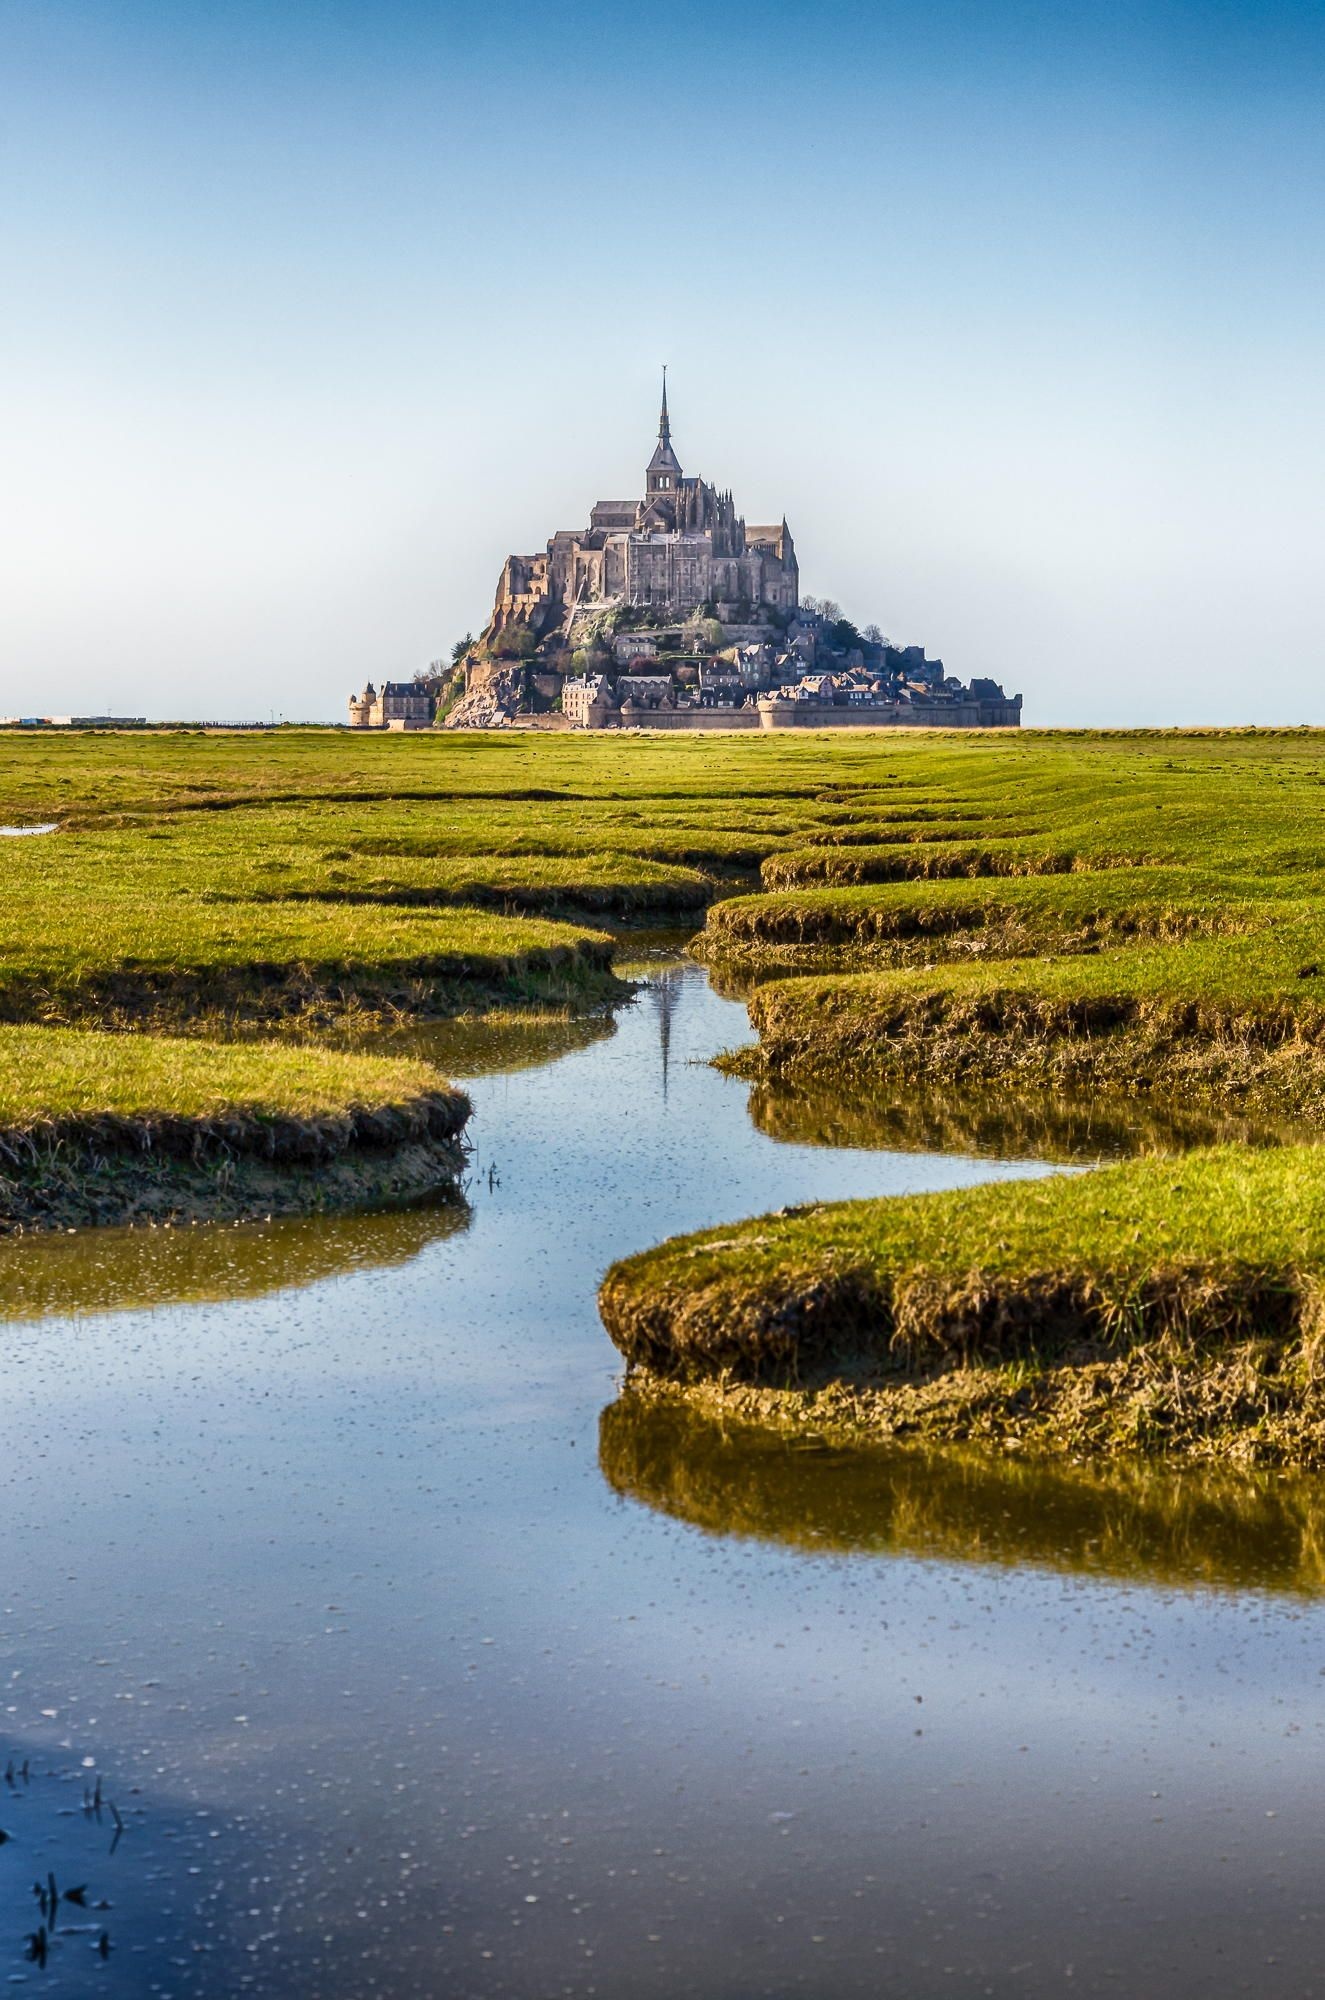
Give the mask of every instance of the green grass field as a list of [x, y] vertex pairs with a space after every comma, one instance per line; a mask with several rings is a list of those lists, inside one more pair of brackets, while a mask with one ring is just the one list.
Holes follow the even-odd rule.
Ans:
[[[705, 948], [714, 961], [796, 973], [1101, 951], [1121, 990], [1150, 975], [1201, 987], [1203, 940], [1233, 939], [1217, 963], [1225, 987], [1265, 1000], [1265, 938], [1284, 935], [1270, 956], [1287, 970], [1279, 997], [1295, 1008], [1311, 998], [1289, 982], [1317, 951], [1316, 886], [1325, 863], [1325, 752], [1316, 736], [1295, 732], [1172, 736], [890, 735], [669, 739], [507, 734], [393, 738], [287, 730], [268, 735], [0, 736], [0, 812], [7, 821], [59, 819], [60, 834], [7, 845], [0, 891], [0, 1010], [25, 1019], [44, 985], [57, 1018], [98, 1017], [108, 990], [186, 975], [188, 1016], [199, 975], [320, 983], [338, 994], [409, 978], [521, 1001], [557, 968], [568, 989], [604, 984], [603, 921], [707, 920]], [[1191, 965], [1130, 962], [1134, 946], [1181, 940]]]
[[380, 741], [306, 732], [266, 737], [0, 738], [0, 818], [12, 824], [57, 819], [57, 834], [5, 844], [0, 886], [0, 1016], [125, 1024], [136, 1006], [183, 1028], [216, 1015], [264, 1019], [355, 1004], [444, 1013], [477, 1004], [594, 1002], [617, 995], [603, 921], [700, 922], [710, 901], [735, 883], [749, 885], [770, 848], [813, 827], [814, 795], [732, 798], [736, 775], [704, 758], [667, 762], [648, 745], [620, 744], [615, 765], [599, 745], [456, 738]]
[[158, 1036], [109, 1036], [98, 1032], [0, 1025], [0, 1133], [7, 1142], [49, 1124], [63, 1128], [104, 1117], [141, 1125], [237, 1119], [249, 1127], [337, 1121], [356, 1110], [376, 1114], [438, 1093], [438, 1072], [426, 1062], [286, 1044], [241, 1042], [223, 1046]]
[[709, 912], [703, 948], [716, 968], [761, 975], [750, 1009], [768, 1071], [805, 1078], [847, 1068], [860, 1080], [895, 1077], [1141, 1089], [1317, 1116], [1322, 1112], [1320, 1041], [1325, 1019], [1325, 758], [1316, 735], [1247, 733], [1157, 737], [1076, 736], [918, 745], [895, 765], [934, 776], [933, 808], [961, 815], [891, 825], [841, 823], [831, 843], [785, 845], [762, 864], [762, 891], [723, 900]]
[[1223, 1120], [1256, 1113], [1317, 1123], [1324, 1114], [1325, 956], [1325, 739], [1308, 732], [1103, 735], [849, 733], [692, 739], [507, 733], [384, 737], [294, 730], [263, 734], [0, 735], [0, 824], [58, 820], [57, 834], [4, 844], [0, 888], [0, 1020], [213, 1034], [295, 1021], [307, 1036], [356, 1011], [378, 1019], [544, 1006], [589, 1008], [618, 993], [605, 924], [705, 920], [703, 948], [718, 977], [751, 976], [764, 1075], [810, 1083], [850, 1075], [861, 1088], [888, 1077], [944, 1089], [959, 1082], [1174, 1095]]
[[[830, 825], [812, 841], [785, 840], [761, 865], [761, 889], [714, 903], [702, 945], [718, 979], [745, 980], [759, 1048], [740, 1061], [776, 1117], [779, 1092], [862, 1102], [884, 1085], [959, 1103], [966, 1087], [1029, 1104], [1046, 1092], [1066, 1107], [1130, 1098], [1221, 1121], [1271, 1115], [1317, 1131], [1325, 1121], [1325, 749], [1313, 733], [1249, 733], [1176, 736], [934, 739], [887, 746], [888, 784], [841, 794]], [[1048, 1451], [1161, 1451], [1288, 1463], [1325, 1464], [1325, 1403], [1318, 1383], [1323, 1263], [1321, 1154], [1311, 1145], [1256, 1153], [1239, 1144], [1031, 1189], [1003, 1185], [927, 1203], [875, 1202], [794, 1219], [767, 1218], [653, 1252], [608, 1274], [603, 1314], [634, 1369], [680, 1379], [717, 1413], [829, 1436], [975, 1438]], [[1034, 1121], [1056, 1145], [1072, 1151], [1074, 1119]]]

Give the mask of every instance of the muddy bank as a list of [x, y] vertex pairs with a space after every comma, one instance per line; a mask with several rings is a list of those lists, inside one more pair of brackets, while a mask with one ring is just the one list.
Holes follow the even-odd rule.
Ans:
[[[1159, 903], [1119, 909], [1101, 905], [1043, 909], [972, 894], [971, 900], [860, 901], [823, 888], [765, 896], [736, 896], [711, 907], [695, 953], [710, 962], [735, 968], [804, 972], [913, 966], [934, 963], [1092, 953], [1105, 946], [1142, 941], [1176, 943], [1216, 931], [1227, 935], [1252, 923], [1228, 913], [1215, 924], [1204, 912]], [[1070, 869], [1006, 870], [1007, 875], [1051, 874], [1074, 875]], [[980, 871], [962, 870], [938, 878], [978, 881]]]
[[1262, 1115], [1302, 1119], [1316, 1126], [1325, 1118], [1325, 1015], [1315, 1003], [1246, 1005], [1101, 995], [1066, 999], [1010, 990], [972, 995], [927, 988], [909, 992], [851, 982], [783, 981], [755, 985], [748, 997], [749, 1018], [759, 1037], [757, 1057], [745, 1071], [800, 1082], [852, 1078], [864, 1086], [888, 1078], [933, 1085], [986, 1085], [1074, 1094], [1146, 1092], [1176, 1103], [1207, 1106], [1217, 1115]]
[[1005, 1364], [951, 1362], [912, 1372], [869, 1357], [809, 1369], [804, 1380], [778, 1387], [727, 1375], [684, 1382], [639, 1368], [628, 1377], [629, 1391], [676, 1398], [713, 1423], [752, 1425], [789, 1444], [846, 1451], [883, 1446], [982, 1446], [993, 1457], [1015, 1452], [1038, 1462], [1143, 1460], [1320, 1472], [1325, 1466], [1325, 1395], [1309, 1374], [1311, 1341], [1276, 1330], [1268, 1336], [1248, 1331], [1212, 1354], [1180, 1338], [1162, 1338], [1121, 1355], [1106, 1341], [1083, 1339], [1052, 1363], [1029, 1358]]
[[171, 1224], [314, 1213], [411, 1200], [456, 1186], [465, 1159], [461, 1136], [472, 1107], [460, 1091], [437, 1090], [404, 1101], [312, 1118], [266, 1118], [239, 1112], [217, 1118], [71, 1118], [0, 1133], [0, 1235], [133, 1223]]

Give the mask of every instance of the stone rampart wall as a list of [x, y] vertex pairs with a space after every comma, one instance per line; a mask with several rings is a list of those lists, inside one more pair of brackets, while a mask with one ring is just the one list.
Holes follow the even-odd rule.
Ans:
[[920, 727], [925, 728], [978, 728], [1019, 726], [1019, 713], [1014, 711], [1007, 720], [987, 721], [976, 704], [958, 703], [943, 705], [912, 704], [840, 706], [807, 702], [776, 702], [759, 707], [759, 725], [766, 730], [795, 729]]
[[619, 726], [637, 727], [649, 730], [681, 731], [750, 730], [760, 727], [758, 714], [752, 710], [695, 709], [684, 711], [655, 710], [637, 718], [632, 718]]

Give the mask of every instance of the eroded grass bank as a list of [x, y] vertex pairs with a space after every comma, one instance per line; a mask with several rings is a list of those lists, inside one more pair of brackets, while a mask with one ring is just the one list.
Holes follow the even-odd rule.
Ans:
[[482, 1005], [595, 1006], [627, 991], [611, 970], [612, 938], [546, 920], [519, 920], [471, 910], [405, 911], [371, 906], [241, 905], [183, 899], [123, 898], [119, 903], [56, 892], [46, 899], [40, 926], [14, 908], [0, 913], [0, 1021], [209, 1034], [246, 1025], [316, 1027], [348, 1016], [437, 1018]]
[[[948, 818], [922, 819], [916, 802], [904, 824], [871, 819], [863, 799], [847, 822], [809, 844], [787, 841], [762, 863], [762, 892], [728, 898], [710, 910], [700, 948], [721, 977], [757, 979], [750, 1003], [764, 1073], [777, 1077], [851, 1076], [857, 1084], [892, 1077], [945, 1085], [958, 1080], [1073, 1090], [1142, 1090], [1259, 1112], [1321, 1116], [1325, 1009], [1325, 816], [1320, 789], [1325, 772], [1315, 736], [1028, 740], [1003, 756], [974, 745], [960, 796], [949, 786]], [[937, 769], [923, 749], [907, 770]]]
[[455, 1184], [462, 1164], [461, 1136], [470, 1102], [425, 1063], [264, 1044], [217, 1046], [190, 1041], [11, 1026], [0, 1028], [0, 1233], [76, 1228], [91, 1224], [231, 1219], [400, 1201]]
[[885, 1078], [933, 1087], [963, 1083], [1069, 1093], [1138, 1092], [1219, 1112], [1293, 1117], [1319, 1124], [1325, 1117], [1325, 1011], [1305, 983], [1289, 972], [1277, 989], [1266, 975], [1275, 945], [1270, 941], [1223, 987], [1210, 952], [1206, 990], [1182, 990], [1198, 966], [1140, 952], [1078, 967], [1051, 962], [1019, 961], [996, 969], [929, 968], [885, 974], [770, 982], [754, 988], [747, 1005], [760, 1045], [740, 1063], [749, 1073], [806, 1082], [831, 1077], [867, 1085]]
[[826, 1206], [678, 1239], [612, 1267], [599, 1294], [603, 1319], [633, 1371], [687, 1387], [713, 1407], [842, 1442], [871, 1438], [973, 1440], [1065, 1452], [1161, 1451], [1201, 1458], [1317, 1466], [1325, 1464], [1325, 1157], [1312, 1145], [1253, 1153], [1237, 1146], [1130, 1163], [1085, 1175], [997, 1185], [949, 1194]]

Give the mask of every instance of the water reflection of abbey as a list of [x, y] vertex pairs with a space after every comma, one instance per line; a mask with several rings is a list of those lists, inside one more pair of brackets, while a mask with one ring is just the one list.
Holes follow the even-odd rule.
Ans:
[[665, 1104], [668, 1096], [672, 1024], [680, 994], [681, 982], [691, 968], [683, 966], [666, 967], [650, 981], [649, 991], [657, 1018], [661, 1067], [662, 1096]]

